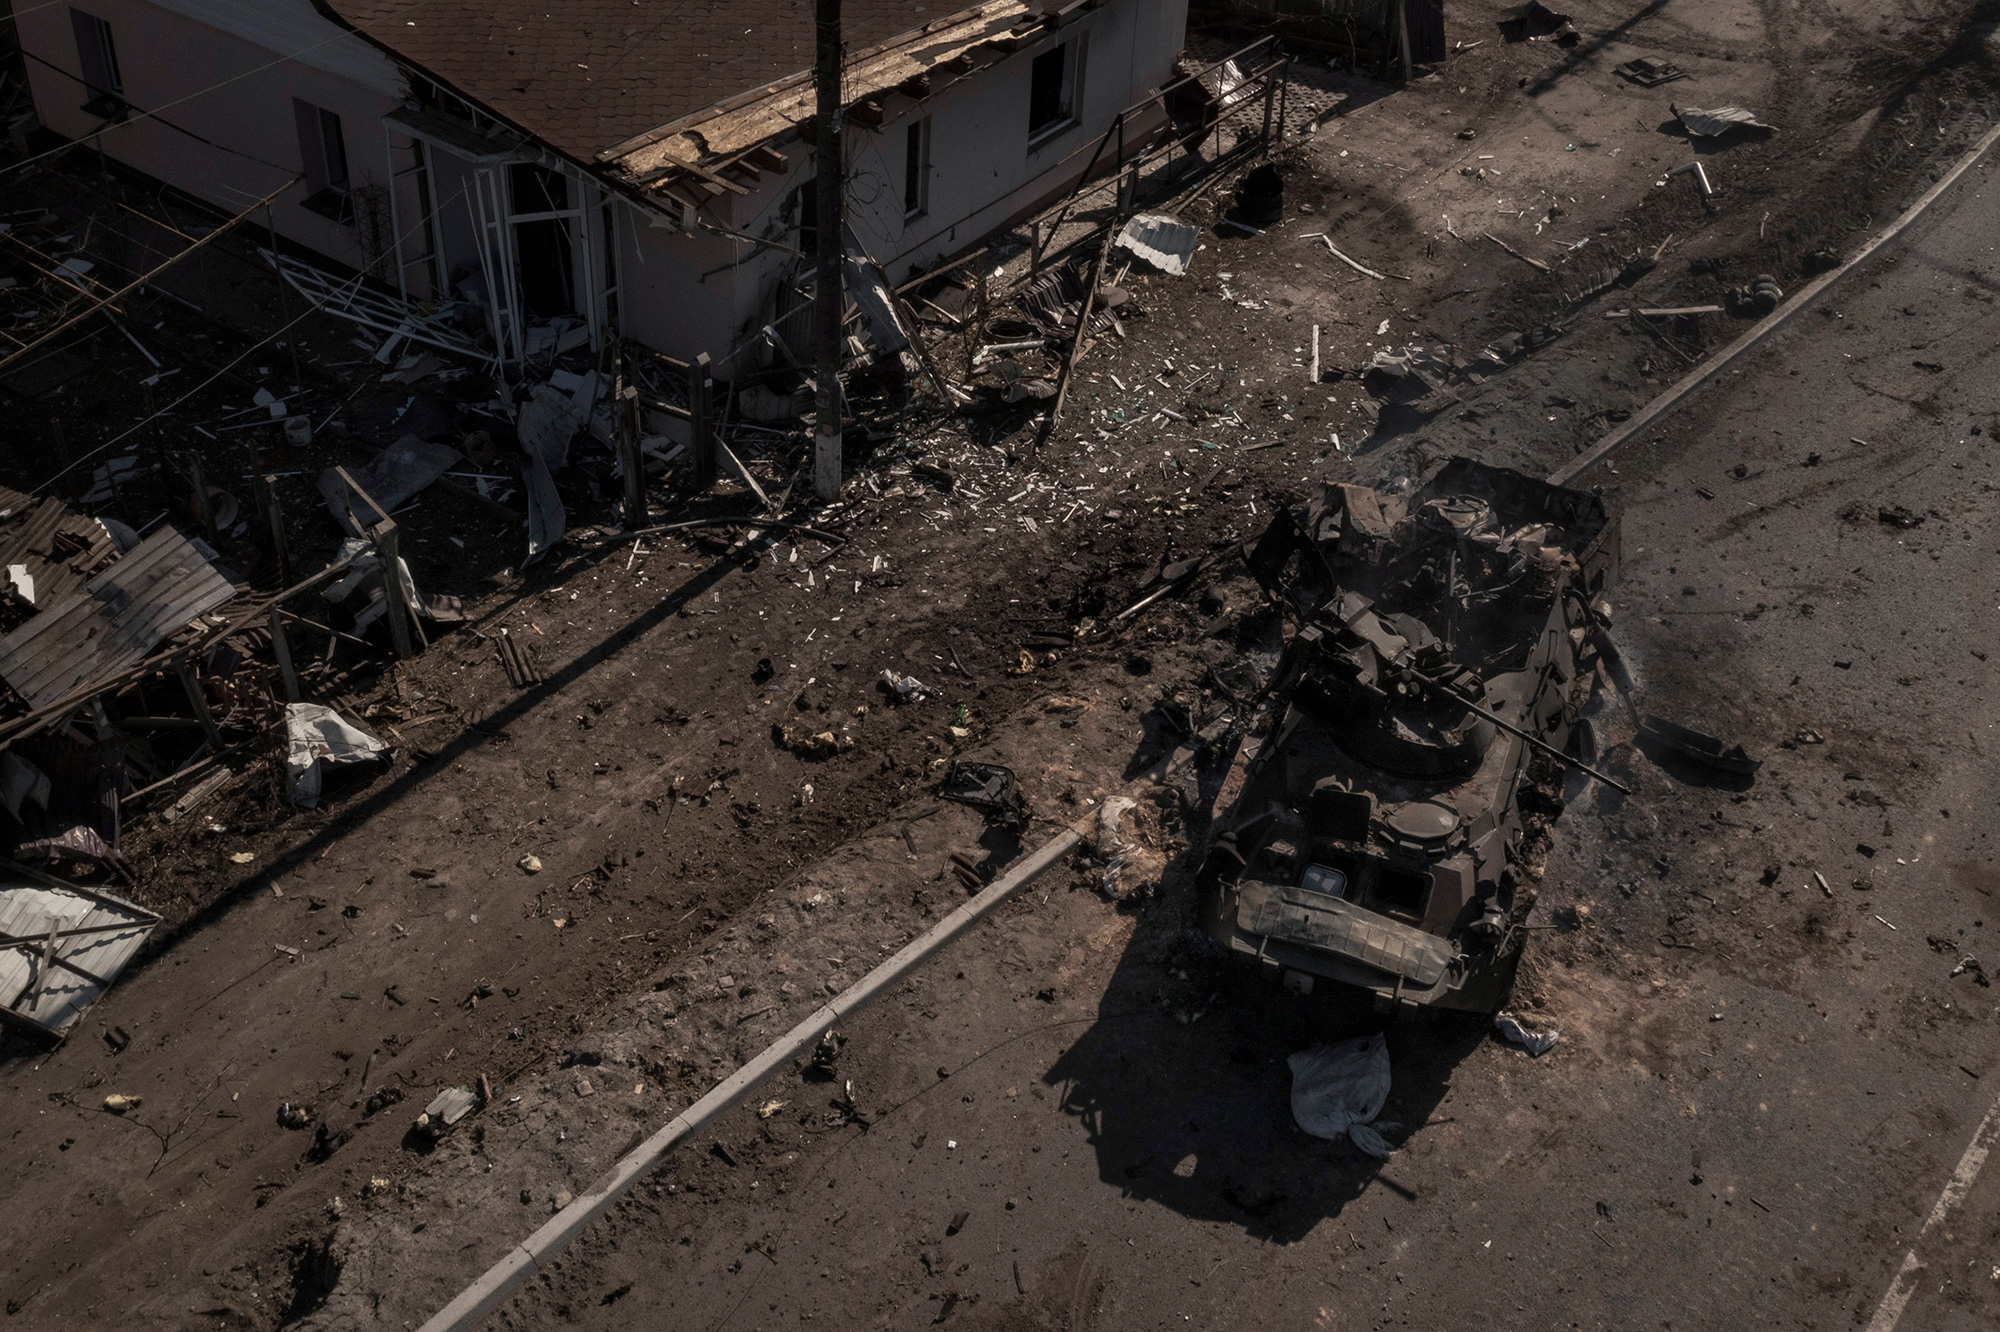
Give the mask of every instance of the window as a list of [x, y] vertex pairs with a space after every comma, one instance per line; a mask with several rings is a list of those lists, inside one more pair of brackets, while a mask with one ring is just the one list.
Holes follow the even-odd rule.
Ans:
[[308, 194], [301, 205], [343, 224], [352, 223], [353, 216], [347, 160], [340, 117], [335, 113], [294, 98], [294, 107]]
[[576, 313], [575, 252], [574, 237], [582, 231], [580, 213], [571, 207], [568, 177], [562, 172], [533, 163], [515, 163], [509, 169], [517, 274], [522, 302], [531, 320], [548, 320]]
[[120, 116], [125, 110], [122, 82], [110, 25], [104, 20], [72, 7], [71, 15], [83, 81], [90, 97], [82, 108], [90, 114], [108, 119]]
[[906, 221], [920, 217], [928, 211], [930, 119], [924, 118], [912, 122], [906, 129], [904, 203]]
[[796, 248], [808, 256], [816, 256], [818, 244], [818, 192], [816, 178], [797, 186], [791, 193], [788, 209], [796, 220]]
[[1029, 133], [1031, 142], [1054, 134], [1074, 123], [1082, 62], [1083, 40], [1079, 38], [1044, 53], [1033, 60], [1030, 73]]

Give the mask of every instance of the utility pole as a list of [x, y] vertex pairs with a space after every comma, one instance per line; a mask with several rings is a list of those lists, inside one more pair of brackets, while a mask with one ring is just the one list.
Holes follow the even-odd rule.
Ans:
[[1395, 0], [1396, 38], [1400, 56], [1402, 83], [1407, 86], [1411, 82], [1413, 75], [1413, 66], [1407, 17], [1407, 0]]
[[841, 363], [841, 333], [844, 311], [843, 265], [845, 193], [841, 136], [841, 70], [842, 56], [840, 0], [816, 0], [816, 119], [815, 148], [817, 156], [817, 278], [815, 292], [815, 345], [816, 412], [813, 481], [815, 494], [822, 500], [834, 500], [840, 491], [842, 471], [841, 396], [838, 374]]

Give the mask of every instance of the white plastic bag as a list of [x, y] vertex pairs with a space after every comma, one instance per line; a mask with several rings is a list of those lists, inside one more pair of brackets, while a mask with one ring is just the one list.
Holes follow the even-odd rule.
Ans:
[[351, 725], [330, 707], [309, 703], [294, 703], [287, 706], [286, 719], [288, 742], [287, 768], [292, 802], [306, 808], [316, 808], [321, 791], [324, 765], [368, 761], [388, 752], [387, 744]]
[[1291, 1055], [1288, 1061], [1294, 1075], [1290, 1103], [1296, 1122], [1306, 1133], [1333, 1141], [1345, 1135], [1362, 1151], [1384, 1158], [1394, 1151], [1371, 1124], [1382, 1109], [1391, 1087], [1391, 1068], [1384, 1037], [1380, 1034], [1316, 1047]]

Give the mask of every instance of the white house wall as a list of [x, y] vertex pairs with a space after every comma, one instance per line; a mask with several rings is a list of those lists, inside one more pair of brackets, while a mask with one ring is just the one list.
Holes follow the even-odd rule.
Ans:
[[[234, 213], [303, 169], [292, 98], [339, 113], [359, 211], [380, 214], [344, 225], [300, 206], [306, 187], [296, 186], [274, 207], [276, 226], [286, 238], [397, 285], [387, 201], [388, 150], [381, 117], [403, 105], [403, 77], [389, 59], [316, 14], [308, 0], [85, 0], [82, 9], [110, 23], [127, 100], [215, 142], [213, 147], [147, 118], [108, 128], [88, 113], [68, 4], [25, 6], [17, 22], [25, 48], [57, 69], [28, 62], [38, 115], [52, 130], [78, 140], [101, 137], [106, 154]], [[881, 130], [851, 126], [845, 140], [853, 183], [850, 225], [864, 248], [898, 280], [1045, 205], [1073, 185], [1113, 116], [1171, 79], [1185, 29], [1186, 0], [1112, 0], [999, 62], [920, 101], [890, 92]], [[625, 208], [617, 248], [620, 331], [679, 358], [707, 351], [725, 379], [768, 359], [768, 352], [725, 358], [773, 315], [773, 295], [804, 260], [705, 231], [669, 231], [635, 206]], [[793, 189], [813, 183], [812, 151], [795, 139], [777, 145], [792, 161], [788, 173], [765, 173], [751, 194], [715, 199], [703, 213], [726, 228], [795, 246], [795, 221], [783, 211]], [[1031, 147], [1027, 127], [1032, 62], [1055, 45], [1088, 41], [1075, 125]], [[472, 167], [446, 150], [430, 149], [437, 251], [446, 278], [478, 268], [480, 256], [466, 190]], [[904, 135], [913, 116], [931, 119], [927, 212], [906, 222], [903, 213]], [[414, 188], [407, 179], [398, 195], [405, 261], [425, 253]], [[421, 264], [405, 269], [412, 295], [429, 295]]]
[[[1037, 209], [1074, 185], [1115, 116], [1169, 81], [1182, 45], [1187, 0], [1117, 0], [1026, 47], [978, 77], [966, 79], [919, 103], [894, 94], [881, 131], [849, 131], [851, 169], [856, 181], [850, 208], [857, 237], [901, 282], [913, 267], [924, 266]], [[1030, 146], [1028, 132], [1030, 71], [1035, 57], [1081, 37], [1087, 40], [1081, 102], [1074, 127]], [[929, 209], [906, 224], [903, 211], [904, 143], [911, 119], [931, 118]], [[1164, 116], [1158, 112], [1126, 128], [1130, 147]], [[864, 178], [888, 183], [871, 194], [858, 188]], [[1116, 144], [1107, 147], [1098, 169], [1116, 161]]]
[[[920, 101], [888, 93], [885, 122], [879, 131], [850, 125], [844, 140], [850, 165], [849, 224], [863, 247], [898, 280], [1035, 211], [1074, 185], [1115, 115], [1170, 81], [1182, 45], [1187, 0], [1116, 0], [988, 68]], [[792, 159], [788, 174], [764, 174], [753, 194], [719, 198], [706, 210], [740, 232], [796, 245], [795, 219], [785, 209], [795, 189], [814, 186], [813, 151], [796, 139], [778, 146]], [[1035, 56], [1087, 34], [1087, 51], [1076, 125], [1031, 146], [1028, 135], [1030, 72]], [[780, 279], [803, 262], [788, 253], [745, 247], [733, 282], [736, 304], [717, 346], [698, 348], [720, 357], [772, 315], [772, 295]], [[911, 118], [931, 118], [929, 205], [923, 216], [904, 220], [904, 139]], [[1161, 114], [1127, 127], [1132, 147]], [[685, 236], [664, 243], [668, 254], [679, 255]], [[1098, 166], [1113, 161], [1114, 144]]]
[[[623, 333], [646, 346], [687, 361], [704, 352], [719, 361], [732, 349], [730, 330], [740, 321], [738, 293], [743, 274], [732, 270], [732, 261], [747, 245], [705, 232], [686, 234], [651, 225], [652, 215], [627, 206], [619, 227], [618, 278], [622, 292]], [[727, 367], [717, 377], [730, 377]]]
[[[265, 13], [265, 32], [282, 46], [317, 31], [316, 63], [282, 58], [298, 48], [274, 49], [145, 0], [86, 0], [78, 7], [110, 24], [126, 100], [140, 111], [159, 107], [163, 118], [211, 141], [214, 147], [148, 117], [110, 126], [80, 108], [91, 96], [84, 88], [69, 4], [18, 6], [17, 27], [24, 50], [39, 58], [25, 61], [39, 120], [68, 138], [99, 142], [106, 155], [235, 214], [303, 170], [293, 97], [340, 115], [351, 182], [363, 195], [381, 200], [380, 216], [345, 225], [300, 206], [307, 188], [298, 184], [274, 204], [273, 221], [282, 236], [358, 269], [369, 266], [389, 245], [382, 115], [402, 104], [396, 67], [354, 37], [313, 14], [307, 0], [265, 0], [211, 8]], [[177, 0], [176, 8], [203, 9], [191, 0]]]

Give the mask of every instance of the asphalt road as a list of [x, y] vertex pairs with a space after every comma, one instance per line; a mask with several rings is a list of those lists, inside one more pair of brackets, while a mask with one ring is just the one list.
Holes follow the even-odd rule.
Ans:
[[[2000, 1188], [1965, 1151], [2000, 1089], [2000, 1003], [1962, 958], [1985, 953], [1999, 875], [1989, 838], [1994, 511], [1995, 194], [1979, 171], [1895, 249], [1758, 352], [1675, 423], [1600, 474], [1625, 518], [1621, 627], [1641, 707], [1741, 740], [1768, 761], [1753, 785], [1733, 790], [1635, 751], [1622, 703], [1599, 710], [1601, 743], [1638, 789], [1629, 801], [1584, 789], [1559, 825], [1530, 992], [1566, 1026], [1558, 1051], [1534, 1061], [1464, 1025], [1392, 1029], [1396, 1089], [1387, 1112], [1409, 1135], [1388, 1164], [1304, 1136], [1289, 1121], [1285, 1055], [1325, 1037], [1373, 1029], [1368, 1014], [1245, 988], [1189, 962], [1172, 899], [1129, 915], [1063, 886], [1026, 899], [853, 1028], [841, 1070], [876, 1123], [830, 1127], [824, 1086], [778, 1088], [786, 1110], [723, 1128], [724, 1152], [686, 1152], [651, 1191], [585, 1238], [522, 1312], [544, 1302], [585, 1324], [621, 1324], [640, 1306], [678, 1326], [1111, 1327], [1237, 1324], [1249, 1316], [1281, 1326], [1842, 1327], [1874, 1319], [1899, 1272], [1907, 1327], [1990, 1327], [2000, 1305]], [[1957, 1169], [1962, 1200], [1923, 1227]]]
[[1374, 1029], [1369, 1014], [1214, 979], [1183, 951], [1179, 902], [1123, 914], [1062, 883], [1025, 898], [852, 1028], [841, 1069], [874, 1125], [829, 1127], [827, 1086], [777, 1086], [788, 1107], [761, 1121], [747, 1109], [706, 1145], [682, 1154], [516, 1307], [530, 1321], [558, 1309], [585, 1326], [625, 1325], [638, 1310], [671, 1326], [1109, 1328], [1161, 1326], [1675, 1328], [1892, 1327], [1947, 1329], [1991, 1327], [2000, 1316], [2000, 1183], [1967, 1148], [2000, 1093], [2000, 998], [1962, 958], [2000, 955], [1992, 835], [1995, 503], [1997, 202], [1991, 166], [1976, 171], [1897, 246], [1598, 476], [1625, 517], [1619, 632], [1638, 685], [1637, 705], [1740, 740], [1767, 762], [1752, 785], [1734, 790], [1638, 752], [1621, 702], [1599, 708], [1600, 747], [1638, 787], [1630, 800], [1583, 789], [1557, 827], [1528, 993], [1565, 1025], [1557, 1050], [1534, 1060], [1466, 1025], [1391, 1029], [1396, 1086], [1386, 1113], [1408, 1136], [1387, 1164], [1305, 1136], [1290, 1123], [1285, 1056], [1324, 1037]]

